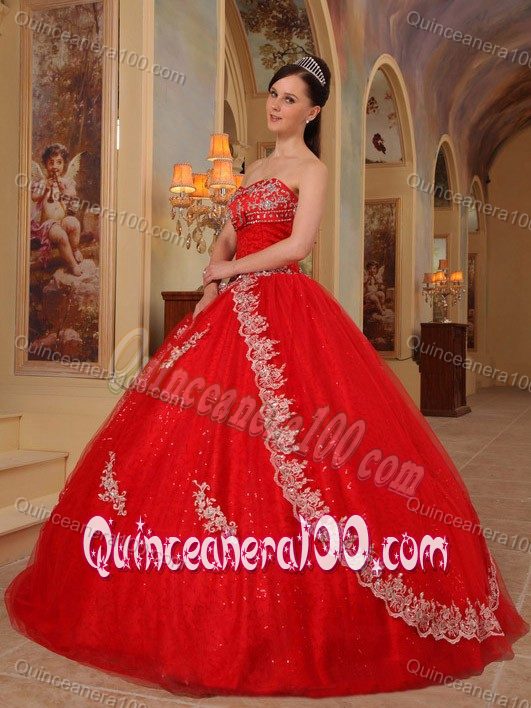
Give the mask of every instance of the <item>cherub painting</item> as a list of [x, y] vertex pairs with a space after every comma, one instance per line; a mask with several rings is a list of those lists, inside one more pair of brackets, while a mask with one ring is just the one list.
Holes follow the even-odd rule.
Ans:
[[56, 373], [63, 376], [98, 376], [79, 362], [107, 364], [113, 341], [112, 317], [102, 318], [102, 311], [110, 312], [113, 293], [113, 225], [101, 217], [109, 208], [115, 176], [115, 148], [116, 100], [110, 88], [117, 76], [117, 67], [100, 53], [90, 50], [91, 42], [101, 46], [114, 37], [115, 1], [109, 4], [99, 2], [63, 3], [58, 7], [41, 3], [29, 4], [32, 26], [61, 27], [69, 36], [88, 39], [82, 46], [62, 41], [41, 31], [21, 38], [23, 49], [22, 76], [31, 89], [21, 108], [22, 173], [27, 176], [21, 196], [24, 216], [19, 237], [21, 253], [19, 276], [22, 304], [17, 313], [17, 330], [26, 342], [24, 350], [17, 353], [17, 371]]
[[396, 281], [395, 277], [396, 265], [398, 214], [398, 199], [375, 199], [365, 201], [365, 240], [364, 245], [365, 261], [363, 284], [363, 332], [377, 350], [388, 355], [395, 353], [396, 331]]
[[92, 205], [86, 197], [91, 179], [91, 151], [82, 149], [70, 160], [67, 146], [59, 142], [46, 142], [38, 161], [32, 159], [32, 178], [29, 191], [30, 201], [30, 220], [29, 227], [30, 249], [29, 349], [28, 356], [30, 360], [45, 360], [58, 354], [90, 361], [97, 358], [100, 278], [99, 228], [86, 217], [91, 211]]
[[386, 298], [384, 282], [383, 280], [384, 264], [380, 268], [377, 261], [370, 261], [364, 273], [364, 305], [374, 306], [379, 313], [383, 315], [384, 311], [383, 306]]
[[46, 266], [53, 246], [57, 247], [61, 257], [69, 272], [79, 277], [82, 273], [79, 263], [83, 260], [83, 255], [79, 247], [81, 231], [81, 226], [76, 214], [79, 209], [79, 201], [76, 190], [75, 180], [79, 170], [82, 153], [78, 153], [72, 160], [65, 171], [68, 159], [67, 147], [59, 143], [54, 143], [46, 147], [42, 155], [42, 160], [46, 173], [43, 172], [39, 163], [32, 161], [31, 199], [32, 203], [31, 222], [31, 239], [40, 243], [39, 259]]

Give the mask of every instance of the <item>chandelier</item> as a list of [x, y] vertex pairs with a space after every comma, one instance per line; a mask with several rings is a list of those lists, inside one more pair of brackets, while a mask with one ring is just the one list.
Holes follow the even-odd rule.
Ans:
[[448, 319], [448, 308], [454, 305], [460, 300], [465, 290], [462, 271], [455, 271], [449, 274], [447, 268], [447, 260], [440, 259], [439, 262], [439, 268], [434, 272], [424, 274], [422, 291], [424, 296], [425, 301], [433, 307], [434, 315], [433, 322], [439, 322], [448, 323], [452, 321]]
[[189, 249], [193, 240], [198, 252], [202, 254], [207, 250], [205, 235], [205, 229], [213, 230], [213, 237], [207, 253], [210, 255], [225, 221], [227, 209], [226, 205], [230, 197], [241, 184], [244, 174], [233, 174], [233, 160], [229, 144], [229, 135], [225, 133], [213, 133], [211, 137], [209, 154], [206, 158], [212, 162], [212, 167], [206, 172], [193, 173], [190, 162], [176, 163], [173, 167], [173, 176], [170, 190], [171, 218], [176, 220], [177, 237], [182, 237], [186, 231], [185, 247]]

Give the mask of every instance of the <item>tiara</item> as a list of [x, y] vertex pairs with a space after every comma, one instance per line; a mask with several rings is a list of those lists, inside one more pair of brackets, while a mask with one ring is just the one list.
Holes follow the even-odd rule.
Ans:
[[305, 56], [293, 63], [304, 68], [315, 76], [322, 86], [324, 86], [326, 82], [325, 77], [319, 65], [311, 56]]

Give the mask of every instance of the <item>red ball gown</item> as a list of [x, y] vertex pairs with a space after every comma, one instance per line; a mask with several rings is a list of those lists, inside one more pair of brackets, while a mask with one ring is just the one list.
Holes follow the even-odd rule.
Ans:
[[[479, 527], [479, 519], [456, 467], [404, 388], [336, 299], [294, 263], [275, 269], [242, 274], [221, 285], [219, 295], [193, 320], [191, 313], [179, 322], [131, 384], [85, 449], [40, 534], [28, 564], [6, 590], [5, 601], [15, 629], [54, 652], [142, 684], [192, 696], [240, 694], [319, 697], [404, 690], [439, 682], [437, 672], [457, 678], [479, 674], [489, 662], [513, 658], [512, 644], [530, 628], [516, 610]], [[237, 233], [236, 259], [289, 237], [299, 197], [278, 178], [267, 178], [238, 189], [229, 200], [229, 214]]]

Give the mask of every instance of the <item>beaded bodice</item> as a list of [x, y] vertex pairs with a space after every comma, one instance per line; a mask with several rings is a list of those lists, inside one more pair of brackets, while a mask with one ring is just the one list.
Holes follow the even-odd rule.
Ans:
[[241, 187], [236, 190], [227, 203], [227, 218], [230, 218], [237, 234], [236, 259], [263, 249], [287, 237], [291, 234], [293, 222], [298, 203], [298, 196], [279, 178], [273, 177], [259, 180], [246, 187]]

